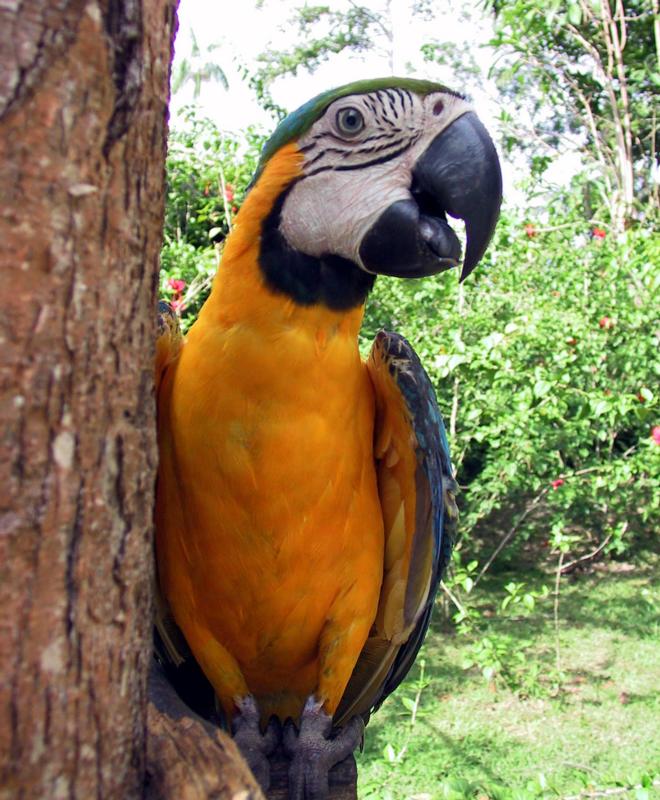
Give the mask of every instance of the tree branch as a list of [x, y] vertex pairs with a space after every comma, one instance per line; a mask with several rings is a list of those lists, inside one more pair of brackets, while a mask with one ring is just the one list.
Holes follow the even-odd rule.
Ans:
[[529, 515], [547, 494], [551, 486], [547, 486], [527, 505], [524, 511], [500, 542], [475, 579], [473, 588], [478, 584], [493, 562], [499, 554], [517, 532], [522, 524]]
[[231, 738], [220, 729], [193, 713], [178, 696], [158, 665], [153, 661], [149, 677], [149, 702], [147, 720], [147, 734], [146, 800], [210, 800], [264, 800], [263, 794]]
[[[214, 724], [193, 712], [181, 699], [160, 666], [153, 660], [150, 671], [148, 690], [149, 700], [147, 722], [147, 758], [145, 800], [265, 800], [264, 795], [230, 736]], [[329, 776], [330, 790], [328, 800], [357, 800], [357, 770], [354, 757], [350, 756], [332, 768]], [[290, 761], [280, 746], [270, 758], [271, 777], [268, 800], [288, 800], [288, 772]]]
[[[614, 796], [631, 792], [635, 790], [649, 788], [640, 784], [632, 786], [618, 787], [603, 789], [584, 790], [575, 795], [564, 796], [559, 800], [583, 800], [583, 798], [590, 798]], [[660, 780], [656, 779], [650, 784], [654, 787], [660, 786]]]

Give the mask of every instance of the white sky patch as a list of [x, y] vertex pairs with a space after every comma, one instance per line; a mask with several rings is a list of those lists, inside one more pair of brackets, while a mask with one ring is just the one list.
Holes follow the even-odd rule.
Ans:
[[[258, 107], [252, 91], [242, 79], [241, 68], [253, 69], [258, 54], [268, 48], [279, 50], [290, 48], [299, 38], [293, 25], [287, 24], [304, 0], [284, 0], [265, 2], [261, 9], [256, 9], [254, 3], [235, 4], [229, 13], [225, 3], [211, 4], [203, 0], [182, 0], [179, 9], [179, 30], [176, 43], [175, 68], [178, 58], [189, 55], [192, 41], [189, 33], [192, 29], [206, 61], [210, 57], [205, 52], [210, 45], [221, 45], [210, 55], [224, 69], [230, 83], [228, 91], [212, 83], [204, 84], [198, 102], [206, 114], [227, 130], [237, 130], [250, 123], [272, 124], [270, 117]], [[421, 45], [433, 41], [452, 42], [462, 50], [469, 41], [472, 54], [486, 72], [493, 55], [479, 47], [489, 39], [490, 31], [485, 22], [477, 27], [448, 12], [446, 16], [430, 21], [411, 15], [408, 0], [390, 0], [393, 70], [384, 41], [370, 52], [334, 55], [311, 75], [303, 67], [297, 76], [287, 76], [276, 83], [273, 93], [275, 100], [290, 111], [324, 90], [353, 81], [395, 74], [445, 82], [452, 89], [463, 90], [448, 68], [424, 62], [420, 50]], [[173, 109], [177, 109], [193, 100], [192, 85], [173, 97]], [[475, 96], [486, 124], [496, 109], [491, 110]], [[329, 4], [332, 10], [346, 10], [350, 3], [336, 0]]]

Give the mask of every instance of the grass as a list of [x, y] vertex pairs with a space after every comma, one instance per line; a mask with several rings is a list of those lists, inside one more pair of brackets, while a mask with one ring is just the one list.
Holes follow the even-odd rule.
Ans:
[[[627, 569], [615, 564], [610, 570], [562, 579], [559, 610], [559, 665], [552, 595], [538, 604], [531, 615], [521, 618], [483, 617], [479, 632], [461, 636], [444, 629], [439, 613], [410, 677], [372, 719], [366, 733], [365, 751], [358, 760], [360, 798], [434, 800], [471, 798], [500, 800], [555, 797], [633, 797], [638, 800], [660, 796], [660, 645], [657, 586], [654, 600], [651, 566]], [[501, 601], [509, 574], [484, 580], [481, 605], [486, 614]], [[552, 584], [551, 576], [524, 576], [532, 585]], [[466, 670], [465, 663], [474, 660], [477, 651], [479, 663]], [[493, 646], [484, 650], [484, 638]]]

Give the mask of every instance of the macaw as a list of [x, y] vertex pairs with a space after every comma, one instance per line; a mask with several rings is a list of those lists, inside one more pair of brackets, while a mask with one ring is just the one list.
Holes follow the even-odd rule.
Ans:
[[[446, 215], [465, 221], [466, 250], [461, 279], [479, 262], [493, 233], [501, 201], [501, 172], [493, 142], [465, 98], [441, 85], [417, 80], [388, 78], [354, 83], [317, 96], [285, 119], [267, 142], [252, 183], [227, 241], [209, 297], [183, 343], [167, 319], [157, 348], [159, 461], [156, 513], [156, 548], [162, 619], [170, 615], [217, 696], [242, 751], [262, 784], [268, 785], [268, 753], [279, 740], [290, 758], [290, 798], [323, 798], [328, 792], [328, 769], [353, 751], [362, 738], [364, 722], [405, 677], [425, 636], [438, 584], [450, 554], [455, 489], [446, 436], [430, 382], [411, 346], [398, 334], [379, 332], [366, 362], [359, 357], [358, 336], [366, 300], [377, 275], [415, 279], [458, 266], [462, 249]], [[171, 659], [178, 660], [176, 637], [164, 624], [159, 628]], [[290, 722], [280, 732], [270, 719]]]

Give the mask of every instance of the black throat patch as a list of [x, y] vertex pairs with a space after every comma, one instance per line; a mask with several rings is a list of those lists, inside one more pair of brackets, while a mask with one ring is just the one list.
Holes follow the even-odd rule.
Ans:
[[267, 284], [272, 290], [286, 295], [301, 305], [321, 304], [335, 311], [346, 311], [362, 305], [373, 286], [376, 276], [363, 271], [353, 262], [337, 255], [327, 254], [318, 258], [304, 254], [291, 247], [279, 230], [282, 207], [292, 184], [278, 199], [272, 211], [263, 222], [259, 258], [259, 264]]

